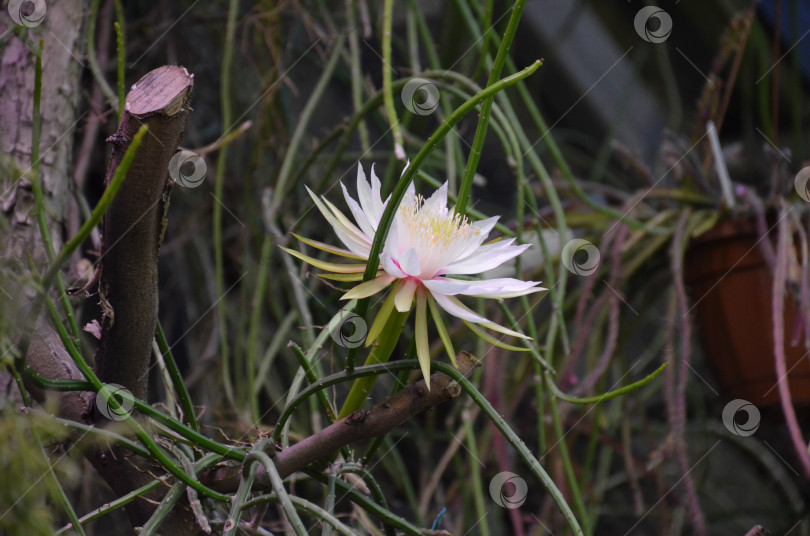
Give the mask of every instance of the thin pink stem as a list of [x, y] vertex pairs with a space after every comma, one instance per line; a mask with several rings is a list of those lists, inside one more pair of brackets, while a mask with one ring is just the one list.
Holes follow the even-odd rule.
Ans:
[[773, 334], [776, 372], [781, 405], [793, 445], [806, 477], [810, 478], [810, 458], [798, 424], [790, 393], [784, 347], [784, 304], [786, 285], [788, 257], [788, 247], [792, 247], [792, 241], [789, 233], [786, 209], [782, 206], [780, 214], [776, 261], [774, 272], [772, 304]]
[[684, 242], [685, 230], [690, 212], [684, 212], [681, 216], [673, 236], [672, 257], [672, 267], [675, 290], [681, 315], [681, 361], [675, 386], [674, 401], [674, 418], [672, 422], [676, 458], [681, 469], [684, 473], [683, 481], [686, 492], [686, 502], [690, 520], [696, 534], [702, 536], [706, 534], [706, 527], [693, 479], [691, 477], [684, 435], [686, 416], [686, 390], [688, 379], [688, 367], [691, 351], [691, 326], [688, 314], [689, 308], [684, 283], [683, 270]]

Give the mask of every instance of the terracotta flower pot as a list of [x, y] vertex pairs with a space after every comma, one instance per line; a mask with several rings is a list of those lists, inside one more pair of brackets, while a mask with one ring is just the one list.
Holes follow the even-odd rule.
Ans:
[[[685, 261], [685, 278], [691, 301], [698, 334], [703, 346], [704, 354], [716, 381], [726, 397], [745, 399], [759, 406], [779, 404], [773, 344], [772, 299], [772, 276], [757, 244], [759, 235], [752, 221], [744, 220], [725, 220], [690, 244]], [[803, 404], [810, 403], [810, 361], [802, 341], [791, 347], [797, 316], [797, 304], [789, 292], [785, 299], [784, 319], [786, 363], [790, 390], [794, 403]]]

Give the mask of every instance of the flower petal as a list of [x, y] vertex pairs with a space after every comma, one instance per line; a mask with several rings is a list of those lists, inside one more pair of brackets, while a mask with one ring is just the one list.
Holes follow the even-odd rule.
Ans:
[[366, 237], [373, 238], [375, 231], [371, 226], [368, 215], [352, 197], [349, 194], [344, 184], [340, 183], [344, 196], [344, 198], [351, 211], [354, 218], [361, 230]]
[[444, 295], [453, 295], [465, 292], [469, 287], [468, 283], [473, 283], [470, 281], [464, 281], [441, 277], [437, 277], [432, 279], [422, 281], [426, 288], [432, 292]]
[[449, 264], [442, 271], [443, 274], [477, 274], [494, 268], [519, 255], [529, 247], [529, 243], [517, 246], [512, 246], [513, 239], [501, 241], [478, 247], [474, 253]]
[[374, 279], [362, 283], [354, 287], [343, 295], [341, 298], [342, 300], [357, 299], [365, 298], [373, 295], [379, 292], [388, 286], [394, 279], [393, 277], [387, 274], [385, 274]]
[[424, 210], [428, 210], [430, 212], [440, 209], [446, 209], [447, 205], [447, 198], [448, 184], [446, 181], [442, 186], [433, 193], [425, 202]]
[[394, 308], [394, 302], [395, 292], [392, 290], [388, 295], [381, 306], [372, 324], [366, 337], [365, 347], [374, 343], [381, 333], [389, 318]]
[[531, 338], [522, 334], [499, 325], [486, 319], [478, 315], [466, 307], [456, 298], [452, 296], [446, 296], [439, 294], [433, 294], [433, 296], [439, 306], [452, 315], [467, 321], [480, 324], [493, 330], [506, 334], [527, 339]]
[[358, 242], [368, 242], [369, 246], [370, 247], [373, 236], [369, 236], [364, 233], [354, 224], [334, 205], [327, 199], [323, 197], [323, 202], [331, 211], [336, 220], [343, 226], [344, 230], [352, 235]]
[[421, 370], [428, 389], [430, 389], [430, 356], [428, 336], [426, 306], [426, 301], [424, 292], [418, 292], [416, 302], [415, 335], [415, 343], [417, 355]]
[[467, 327], [483, 340], [495, 346], [512, 351], [530, 351], [529, 348], [513, 346], [505, 343], [491, 335], [474, 324], [462, 319], [462, 321]]
[[427, 301], [430, 311], [431, 317], [432, 317], [438, 333], [443, 344], [446, 352], [450, 360], [454, 367], [458, 368], [456, 360], [455, 351], [445, 325], [440, 315], [440, 311], [434, 299], [431, 294], [427, 294]]
[[325, 262], [308, 256], [297, 251], [279, 246], [283, 250], [292, 255], [318, 268], [337, 273], [353, 273], [364, 272], [366, 268], [366, 264], [341, 264]]
[[377, 225], [384, 209], [385, 204], [381, 200], [381, 183], [375, 172], [375, 165], [372, 163], [371, 174], [371, 185], [370, 212], [367, 211], [367, 214], [373, 227], [376, 232]]
[[413, 300], [414, 294], [418, 286], [415, 280], [409, 278], [401, 281], [393, 291], [395, 294], [395, 301], [394, 301], [396, 308], [399, 312], [405, 312], [410, 310]]
[[450, 264], [468, 257], [476, 253], [488, 236], [491, 230], [497, 222], [500, 217], [493, 217], [488, 219], [474, 222], [470, 224], [472, 231], [467, 238], [458, 240], [445, 253], [446, 260], [445, 265]]
[[467, 283], [467, 288], [455, 293], [471, 296], [487, 298], [502, 298], [519, 296], [548, 289], [536, 286], [541, 282], [530, 281], [526, 281], [510, 278], [496, 278], [498, 279], [467, 281], [463, 283]]
[[372, 201], [372, 191], [363, 169], [362, 164], [358, 163], [357, 177], [356, 181], [359, 204], [363, 212], [369, 215], [373, 212]]
[[330, 245], [291, 233], [295, 237], [300, 241], [311, 246], [321, 250], [341, 256], [361, 260], [367, 260], [367, 257], [363, 257], [356, 255], [350, 251]]
[[416, 251], [414, 248], [410, 248], [400, 255], [398, 255], [395, 259], [404, 273], [410, 276], [417, 277], [421, 274], [420, 262]]
[[[317, 274], [318, 278], [343, 282], [355, 282], [362, 281], [364, 277], [364, 272], [357, 272], [359, 273], [341, 274]], [[385, 273], [383, 272], [378, 272], [375, 277], [379, 277]]]
[[397, 278], [404, 278], [408, 277], [399, 267], [387, 252], [380, 253], [380, 261], [384, 270], [391, 275]]
[[[333, 228], [338, 237], [351, 252], [366, 259], [370, 251], [371, 243], [369, 239], [361, 234], [363, 233], [352, 224], [348, 227], [343, 225], [340, 218], [326, 207], [326, 205], [306, 186], [307, 191], [319, 210]], [[347, 222], [349, 221], [343, 216], [341, 212], [335, 208], [335, 211]]]

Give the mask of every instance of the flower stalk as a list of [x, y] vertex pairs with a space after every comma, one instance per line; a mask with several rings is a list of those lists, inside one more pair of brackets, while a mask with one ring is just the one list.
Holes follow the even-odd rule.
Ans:
[[[376, 342], [363, 365], [367, 366], [386, 362], [390, 359], [408, 316], [408, 312], [402, 313], [395, 311], [388, 317]], [[360, 409], [368, 396], [378, 376], [374, 375], [359, 378], [355, 380], [337, 419], [341, 419]]]

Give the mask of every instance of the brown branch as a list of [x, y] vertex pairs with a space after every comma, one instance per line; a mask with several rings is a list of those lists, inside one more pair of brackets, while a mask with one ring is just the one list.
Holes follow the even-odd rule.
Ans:
[[[431, 390], [427, 389], [423, 379], [371, 408], [359, 410], [284, 450], [277, 453], [273, 460], [282, 478], [303, 469], [310, 464], [327, 457], [341, 448], [351, 443], [385, 435], [423, 411], [455, 398], [461, 393], [461, 387], [449, 377], [439, 372], [431, 375]], [[201, 481], [215, 490], [226, 493], [235, 491], [240, 483], [241, 466], [228, 466], [213, 469], [201, 475]], [[481, 364], [476, 358], [465, 352], [460, 352], [457, 357], [459, 371], [468, 377]], [[254, 482], [254, 489], [270, 489], [268, 476], [263, 467], [259, 467]]]
[[104, 312], [101, 339], [96, 359], [98, 373], [101, 381], [123, 385], [139, 398], [147, 399], [147, 374], [157, 317], [158, 297], [158, 253], [163, 234], [170, 187], [168, 168], [170, 161], [181, 141], [190, 108], [188, 104], [193, 85], [193, 76], [180, 66], [164, 66], [150, 72], [133, 85], [126, 98], [126, 108], [117, 131], [109, 140], [113, 145], [105, 184], [109, 184], [135, 133], [145, 122], [149, 127], [149, 134], [141, 146], [124, 183], [104, 219], [100, 290], [101, 304]]
[[[164, 66], [150, 72], [133, 85], [126, 99], [126, 105], [118, 130], [108, 141], [113, 144], [105, 184], [109, 184], [135, 134], [143, 123], [149, 126], [149, 133], [144, 139], [117, 195], [104, 217], [99, 291], [103, 313], [101, 338], [96, 356], [97, 374], [103, 382], [120, 384], [144, 401], [147, 397], [147, 376], [157, 318], [158, 296], [158, 254], [164, 231], [170, 190], [169, 163], [181, 141], [190, 110], [189, 100], [193, 85], [193, 76], [180, 66]], [[116, 447], [110, 449], [91, 449], [87, 458], [118, 495], [123, 495], [153, 480], [152, 474], [159, 474], [162, 468], [154, 462]], [[197, 534], [202, 532], [196, 525], [188, 501], [181, 501], [162, 524], [161, 532], [177, 535]], [[132, 526], [141, 526], [151, 515], [165, 490], [159, 489], [125, 507]]]

